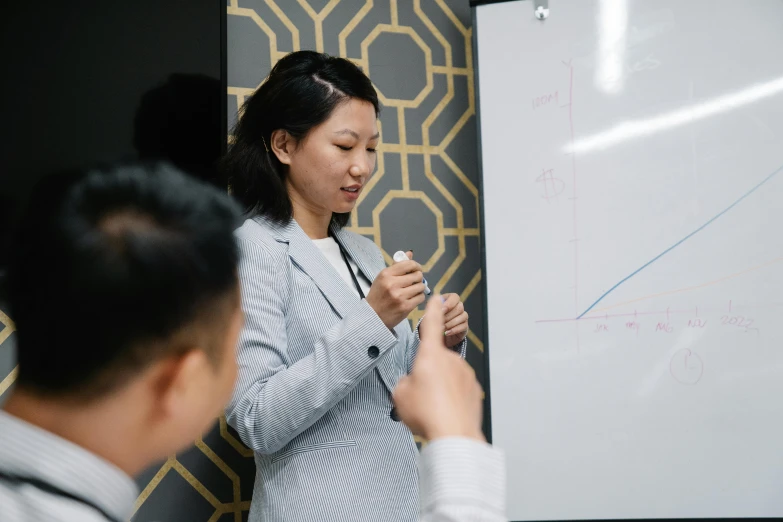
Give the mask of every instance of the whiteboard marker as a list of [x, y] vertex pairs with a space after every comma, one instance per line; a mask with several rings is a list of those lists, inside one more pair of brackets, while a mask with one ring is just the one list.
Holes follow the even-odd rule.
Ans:
[[[402, 251], [398, 251], [394, 254], [393, 259], [395, 263], [409, 260], [409, 259], [406, 253]], [[425, 295], [429, 295], [432, 293], [428, 286], [427, 279], [423, 277], [422, 282], [425, 286], [425, 292], [424, 290]]]

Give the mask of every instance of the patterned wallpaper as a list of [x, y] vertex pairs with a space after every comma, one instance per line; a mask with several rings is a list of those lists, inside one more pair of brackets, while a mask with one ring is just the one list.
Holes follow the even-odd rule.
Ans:
[[[349, 58], [368, 73], [377, 89], [383, 106], [380, 120], [381, 136], [377, 170], [364, 192], [349, 227], [375, 241], [388, 258], [397, 250], [413, 249], [435, 291], [460, 293], [470, 315], [468, 359], [481, 377], [484, 373], [484, 338], [473, 61], [470, 7], [467, 0], [227, 0], [228, 50], [228, 111], [230, 128], [245, 97], [252, 93], [278, 59], [293, 50], [313, 49]], [[137, 502], [133, 521], [238, 522], [247, 518], [255, 471], [252, 455], [222, 419], [189, 450], [152, 467], [137, 479], [142, 490]], [[13, 382], [13, 322], [0, 311], [0, 398]], [[422, 311], [413, 311], [411, 321], [417, 321]]]

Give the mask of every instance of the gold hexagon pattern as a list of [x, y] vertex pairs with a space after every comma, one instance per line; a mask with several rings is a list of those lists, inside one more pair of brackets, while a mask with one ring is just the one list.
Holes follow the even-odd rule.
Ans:
[[[249, 70], [235, 47], [270, 53], [260, 61], [271, 65], [291, 51], [313, 49], [348, 58], [369, 74], [377, 89], [383, 108], [379, 124], [382, 136], [376, 171], [362, 195], [348, 228], [373, 240], [383, 251], [388, 263], [394, 250], [411, 247], [429, 255], [421, 261], [434, 291], [459, 293], [471, 317], [468, 358], [480, 377], [484, 373], [479, 210], [472, 38], [467, 0], [228, 0], [228, 101], [230, 126], [246, 97], [255, 90], [246, 78], [264, 79], [269, 70]], [[246, 448], [222, 418], [184, 454], [173, 455], [138, 478], [141, 491], [134, 508], [133, 521], [165, 519], [169, 521], [240, 522], [247, 519], [255, 472], [251, 451]], [[11, 349], [14, 327], [11, 319], [0, 311], [0, 350]], [[372, 45], [383, 35], [408, 39], [414, 46]], [[403, 200], [417, 200], [422, 215], [400, 216]], [[0, 397], [13, 383], [17, 369], [0, 377]], [[406, 76], [418, 86], [414, 95], [395, 89]], [[409, 318], [417, 322], [423, 311], [415, 310]], [[433, 237], [437, 237], [436, 245], [419, 243]], [[408, 224], [400, 231], [399, 223]]]

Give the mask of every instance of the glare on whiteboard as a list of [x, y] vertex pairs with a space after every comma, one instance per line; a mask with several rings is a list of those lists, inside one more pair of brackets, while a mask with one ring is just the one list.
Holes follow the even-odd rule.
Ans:
[[704, 102], [692, 105], [645, 119], [623, 122], [608, 129], [586, 137], [577, 139], [571, 144], [565, 145], [564, 150], [568, 153], [583, 153], [601, 150], [632, 139], [646, 136], [741, 107], [781, 93], [783, 89], [783, 77], [763, 83], [759, 83], [738, 91], [713, 98]]
[[596, 68], [594, 77], [596, 88], [608, 94], [616, 94], [622, 91], [625, 79], [625, 65], [626, 39], [628, 20], [627, 0], [600, 0], [597, 20], [598, 24], [597, 33], [599, 37]]

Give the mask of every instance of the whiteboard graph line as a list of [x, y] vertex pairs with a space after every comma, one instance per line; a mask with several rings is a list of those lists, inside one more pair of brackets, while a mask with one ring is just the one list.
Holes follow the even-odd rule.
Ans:
[[603, 294], [576, 318], [581, 319], [584, 315], [588, 313], [606, 297], [623, 284], [636, 275], [704, 229], [728, 212], [772, 179], [783, 170], [783, 166], [781, 166], [770, 174], [727, 207], [698, 228], [681, 239], [673, 245], [662, 252], [633, 272], [618, 282]]
[[[674, 289], [644, 296], [592, 310], [591, 314], [602, 313], [620, 307], [659, 297], [697, 290], [718, 284], [755, 271], [768, 267], [777, 263], [783, 262], [783, 255], [765, 263], [716, 279], [692, 286]], [[698, 308], [696, 314], [698, 317]]]

